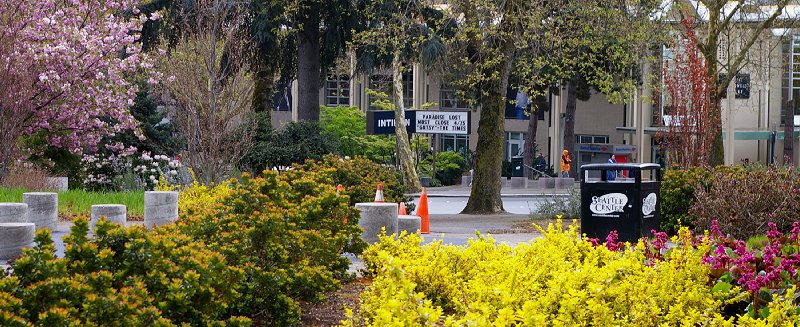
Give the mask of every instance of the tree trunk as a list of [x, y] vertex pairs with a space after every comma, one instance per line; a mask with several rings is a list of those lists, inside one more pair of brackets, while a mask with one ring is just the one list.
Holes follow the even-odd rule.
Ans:
[[513, 46], [507, 46], [502, 58], [500, 67], [492, 67], [500, 70], [500, 79], [496, 84], [492, 83], [483, 88], [485, 93], [482, 97], [480, 118], [478, 128], [478, 140], [476, 149], [477, 159], [470, 196], [462, 214], [491, 214], [505, 212], [503, 206], [501, 195], [501, 170], [503, 157], [505, 96], [512, 63]]
[[[536, 137], [538, 126], [538, 111], [543, 109], [543, 102], [541, 101], [534, 101], [531, 109], [525, 142], [524, 155], [524, 176], [529, 179], [531, 179], [533, 175], [533, 171], [528, 167], [534, 167], [534, 160], [536, 156]], [[537, 100], [541, 99], [541, 97], [537, 97]]]
[[784, 113], [784, 150], [783, 154], [784, 158], [784, 164], [793, 164], [794, 142], [793, 136], [794, 126], [794, 103], [798, 100], [793, 99], [787, 103]]
[[[572, 161], [569, 174], [574, 178], [577, 176], [577, 155], [574, 150], [575, 144], [575, 136], [574, 132], [577, 101], [576, 85], [574, 81], [569, 81], [567, 87], [567, 92], [566, 113], [564, 129], [564, 149], [568, 150]], [[560, 155], [559, 157], [559, 165], [560, 163]]]
[[406, 127], [404, 110], [403, 105], [403, 91], [402, 68], [402, 63], [399, 57], [399, 53], [396, 53], [392, 63], [395, 100], [394, 109], [396, 137], [400, 167], [403, 174], [406, 191], [411, 192], [417, 192], [421, 190], [421, 184], [415, 168], [414, 158], [412, 154], [408, 135]]
[[310, 9], [300, 13], [300, 18], [301, 30], [299, 31], [297, 41], [297, 71], [298, 93], [298, 111], [297, 116], [299, 120], [315, 121], [319, 121], [320, 110], [319, 95], [321, 83], [320, 78], [321, 74], [320, 67], [321, 58], [320, 49], [320, 15], [319, 11]]
[[[722, 90], [728, 87], [726, 82], [725, 85], [719, 85], [717, 52], [719, 47], [719, 18], [720, 14], [719, 10], [709, 10], [708, 38], [701, 51], [707, 62], [707, 75], [712, 85], [712, 91], [709, 97], [709, 104], [707, 112], [707, 126], [713, 129], [711, 132], [712, 140], [708, 164], [713, 167], [724, 164], [724, 147], [722, 137], [721, 108]], [[733, 135], [728, 136], [733, 138]]]
[[273, 92], [273, 88], [274, 70], [266, 67], [272, 67], [272, 65], [264, 64], [260, 64], [258, 70], [254, 75], [254, 89], [252, 97], [252, 104], [253, 112], [263, 114], [266, 122], [271, 122], [272, 103], [271, 103]]

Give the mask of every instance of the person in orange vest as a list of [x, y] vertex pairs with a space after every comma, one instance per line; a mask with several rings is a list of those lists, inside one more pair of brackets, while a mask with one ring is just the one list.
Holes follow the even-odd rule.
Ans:
[[569, 154], [568, 150], [564, 149], [562, 153], [561, 160], [561, 177], [567, 178], [571, 177], [569, 175], [570, 169], [570, 165], [572, 161], [569, 157]]

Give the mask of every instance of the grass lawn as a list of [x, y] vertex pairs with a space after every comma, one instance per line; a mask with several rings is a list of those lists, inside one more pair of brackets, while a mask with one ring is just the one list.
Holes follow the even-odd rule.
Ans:
[[[91, 206], [95, 204], [123, 204], [127, 206], [128, 220], [142, 220], [144, 210], [143, 197], [144, 191], [132, 192], [92, 192], [80, 190], [58, 191], [59, 213], [59, 220], [72, 220], [75, 216], [84, 215], [90, 218], [91, 212]], [[19, 188], [10, 188], [0, 187], [0, 202], [22, 202], [22, 195], [26, 190]]]

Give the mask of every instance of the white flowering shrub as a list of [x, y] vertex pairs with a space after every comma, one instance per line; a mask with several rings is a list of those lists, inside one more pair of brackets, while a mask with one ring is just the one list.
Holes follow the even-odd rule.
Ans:
[[[179, 172], [182, 166], [180, 161], [161, 154], [152, 155], [148, 152], [138, 153], [130, 148], [117, 154], [112, 154], [105, 156], [98, 154], [85, 155], [82, 159], [82, 170], [85, 176], [84, 183], [85, 188], [91, 190], [116, 190], [120, 180], [125, 179], [133, 179], [133, 184], [139, 189], [152, 190], [158, 182], [162, 179], [171, 184], [182, 183]], [[130, 185], [131, 181], [125, 183]]]

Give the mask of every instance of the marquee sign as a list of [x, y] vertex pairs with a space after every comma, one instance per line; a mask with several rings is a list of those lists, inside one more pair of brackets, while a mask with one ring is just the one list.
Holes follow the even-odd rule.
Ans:
[[[408, 133], [435, 134], [451, 134], [468, 135], [470, 132], [470, 111], [431, 111], [405, 110], [406, 125]], [[376, 111], [367, 111], [367, 134], [373, 135], [378, 134], [395, 134], [395, 127], [394, 112], [387, 110], [378, 110]]]

